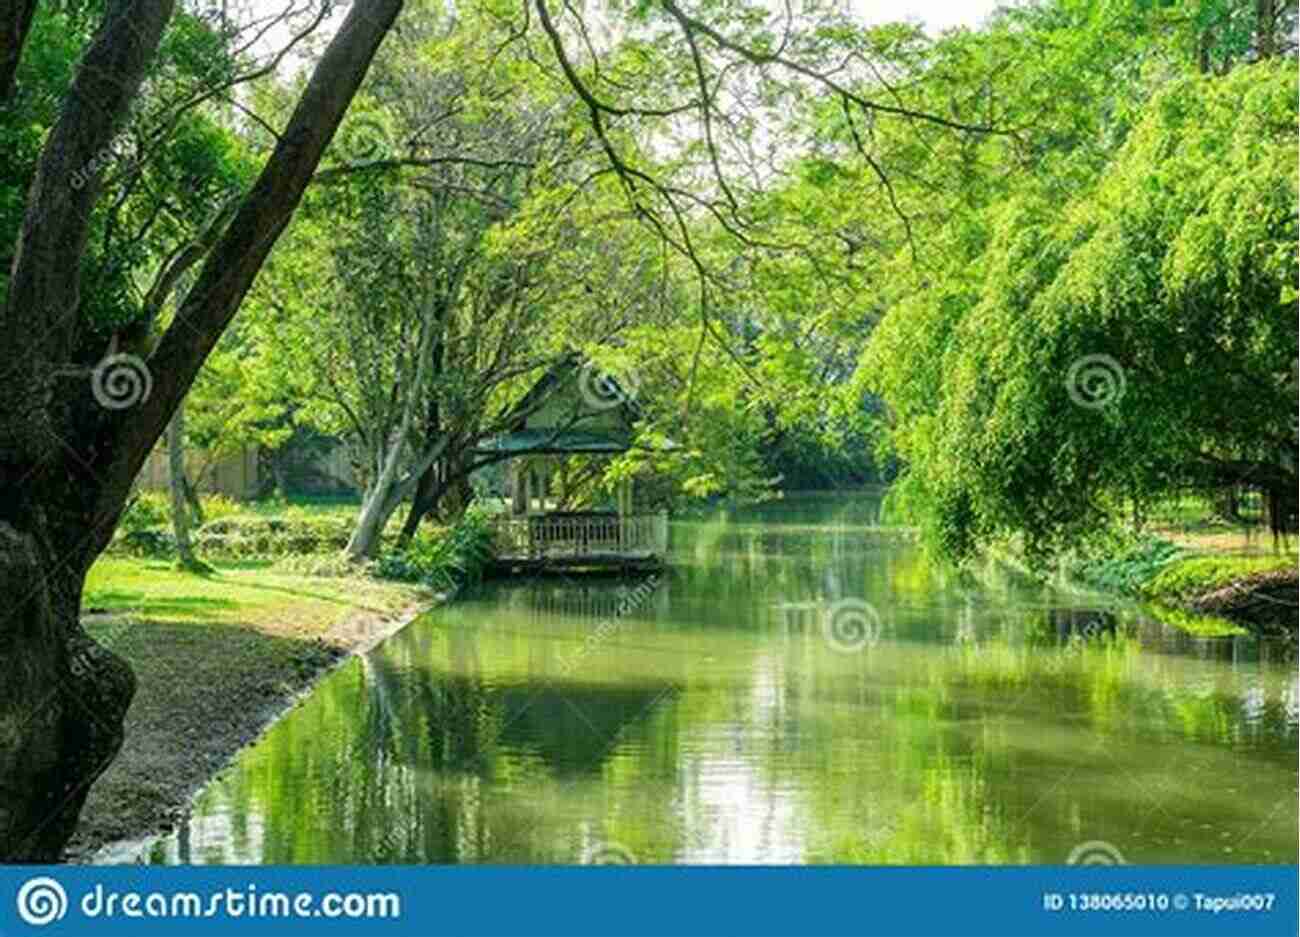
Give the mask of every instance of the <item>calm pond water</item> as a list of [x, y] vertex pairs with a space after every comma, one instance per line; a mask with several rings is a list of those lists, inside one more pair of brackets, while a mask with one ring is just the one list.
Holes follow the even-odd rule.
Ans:
[[1063, 863], [1076, 847], [1099, 840], [1131, 862], [1297, 862], [1297, 675], [1278, 649], [1247, 639], [1196, 640], [1096, 595], [1044, 589], [994, 573], [963, 583], [928, 565], [903, 534], [876, 526], [877, 503], [863, 497], [789, 501], [672, 527], [676, 565], [656, 579], [633, 582], [555, 578], [497, 583], [418, 621], [368, 655], [344, 666], [203, 792], [186, 827], [144, 849], [144, 861], [211, 863], [966, 863]]

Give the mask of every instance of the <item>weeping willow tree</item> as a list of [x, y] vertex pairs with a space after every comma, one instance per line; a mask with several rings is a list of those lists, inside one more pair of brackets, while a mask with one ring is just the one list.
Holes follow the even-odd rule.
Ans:
[[864, 374], [890, 405], [892, 442], [908, 466], [901, 492], [938, 546], [959, 558], [991, 540], [1022, 534], [1031, 554], [1042, 555], [1070, 544], [1115, 516], [1129, 500], [1159, 497], [1189, 483], [1248, 483], [1294, 496], [1296, 485], [1296, 109], [1295, 62], [1275, 59], [1233, 69], [1224, 76], [1195, 73], [1167, 82], [1141, 108], [1131, 132], [1093, 184], [1065, 200], [1053, 185], [1031, 182], [977, 219], [987, 235], [977, 252], [944, 270], [934, 286], [907, 294], [889, 311], [866, 353]]

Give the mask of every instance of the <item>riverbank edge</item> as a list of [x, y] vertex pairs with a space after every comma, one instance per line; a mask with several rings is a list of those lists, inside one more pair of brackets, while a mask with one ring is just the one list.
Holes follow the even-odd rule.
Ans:
[[[1191, 585], [1186, 591], [1157, 597], [1143, 595], [1159, 608], [1216, 621], [1225, 621], [1258, 637], [1271, 638], [1287, 638], [1294, 644], [1297, 639], [1300, 610], [1300, 572], [1293, 568], [1252, 572], [1234, 576], [1225, 581], [1209, 580]], [[1176, 615], [1168, 620], [1178, 626], [1181, 620]], [[1147, 584], [1152, 585], [1158, 577], [1152, 577]], [[1196, 630], [1194, 621], [1187, 630]]]
[[[1142, 602], [1160, 620], [1200, 638], [1246, 633], [1262, 638], [1282, 638], [1295, 645], [1300, 617], [1300, 571], [1293, 556], [1256, 557], [1256, 567], [1232, 571], [1233, 564], [1247, 562], [1231, 555], [1187, 550], [1156, 564], [1136, 563], [1120, 584], [1088, 574], [1089, 564], [1066, 564], [1061, 571], [1065, 577], [1090, 588]], [[1123, 563], [1123, 557], [1106, 557], [1102, 562]]]
[[[169, 833], [192, 811], [194, 800], [201, 790], [233, 763], [241, 751], [259, 741], [275, 725], [310, 697], [320, 683], [350, 660], [369, 651], [429, 611], [446, 604], [454, 596], [412, 587], [412, 599], [390, 614], [362, 608], [348, 614], [313, 641], [305, 643], [304, 652], [267, 695], [265, 687], [228, 687], [225, 696], [231, 703], [221, 711], [213, 712], [197, 699], [192, 713], [176, 713], [178, 723], [200, 719], [223, 728], [183, 741], [196, 746], [196, 770], [173, 775], [154, 770], [155, 782], [150, 785], [148, 807], [142, 812], [138, 800], [126, 811], [121, 799], [113, 796], [93, 807], [88, 801], [76, 833], [64, 853], [66, 864], [93, 864], [122, 860], [125, 856], [115, 857]], [[132, 764], [125, 752], [112, 767], [147, 773], [160, 767], [141, 757]], [[265, 700], [257, 707], [243, 708], [243, 701], [260, 691]], [[88, 623], [128, 616], [85, 616]], [[111, 815], [118, 813], [134, 817], [127, 823], [114, 822]], [[113, 836], [102, 836], [92, 831], [112, 828]], [[181, 740], [167, 738], [162, 744], [182, 744]]]
[[[1222, 637], [1245, 634], [1297, 644], [1300, 621], [1300, 570], [1294, 556], [1260, 557], [1260, 561], [1272, 567], [1225, 575], [1212, 564], [1232, 562], [1230, 555], [1188, 550], [1170, 558], [1166, 563], [1149, 567], [1137, 566], [1122, 587], [1088, 573], [1099, 563], [1123, 561], [1119, 556], [1098, 557], [1087, 563], [1068, 559], [1060, 561], [1055, 576], [1068, 587], [1106, 594], [1141, 603], [1155, 618], [1196, 637]], [[1041, 579], [1015, 551], [1003, 546], [990, 546], [980, 550], [986, 561], [1028, 577]]]

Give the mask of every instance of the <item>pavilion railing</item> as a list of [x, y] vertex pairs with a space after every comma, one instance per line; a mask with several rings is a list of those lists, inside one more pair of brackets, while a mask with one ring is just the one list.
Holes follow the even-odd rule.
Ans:
[[583, 512], [570, 514], [548, 514], [519, 517], [498, 518], [494, 520], [496, 553], [500, 556], [540, 558], [609, 555], [664, 556], [668, 545], [668, 521], [666, 512], [620, 516], [614, 513]]

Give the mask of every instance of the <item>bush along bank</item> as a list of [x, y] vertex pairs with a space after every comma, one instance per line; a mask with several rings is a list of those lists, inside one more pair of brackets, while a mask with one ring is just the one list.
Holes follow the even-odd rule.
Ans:
[[450, 528], [433, 535], [418, 535], [402, 549], [392, 548], [383, 551], [373, 565], [372, 572], [377, 578], [419, 584], [435, 591], [455, 595], [461, 588], [479, 584], [492, 557], [494, 536], [488, 515], [478, 505], [471, 505], [458, 521]]
[[[340, 551], [347, 545], [353, 522], [347, 517], [255, 517], [225, 517], [209, 520], [191, 533], [191, 542], [197, 556], [213, 560], [241, 560], [272, 559], [285, 556], [301, 556]], [[174, 532], [169, 525], [136, 523], [123, 523], [109, 550], [110, 554], [146, 559], [173, 559], [176, 555]]]
[[[471, 505], [461, 519], [449, 527], [425, 527], [406, 545], [398, 545], [396, 535], [385, 532], [376, 559], [363, 563], [351, 563], [341, 555], [353, 532], [356, 512], [292, 506], [273, 514], [256, 514], [230, 500], [206, 495], [203, 499], [205, 520], [191, 531], [191, 543], [198, 558], [218, 562], [271, 561], [283, 572], [314, 576], [337, 577], [363, 575], [392, 581], [419, 584], [439, 592], [449, 592], [479, 580], [490, 559], [493, 537], [488, 515], [479, 505]], [[155, 492], [136, 497], [122, 518], [108, 555], [141, 559], [172, 560], [177, 557], [169, 503]]]
[[1186, 630], [1205, 635], [1247, 632], [1296, 642], [1300, 586], [1295, 553], [1245, 554], [1204, 552], [1186, 548], [1149, 534], [1115, 542], [1106, 550], [1073, 557], [1064, 566], [1065, 575], [1094, 587], [1125, 594], [1153, 603], [1159, 617]]

